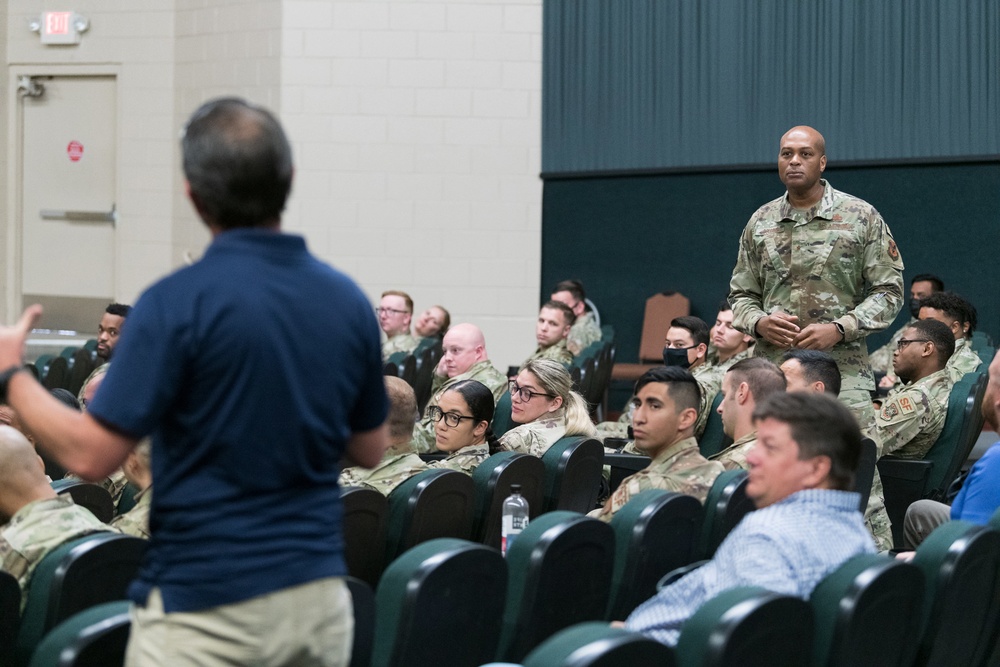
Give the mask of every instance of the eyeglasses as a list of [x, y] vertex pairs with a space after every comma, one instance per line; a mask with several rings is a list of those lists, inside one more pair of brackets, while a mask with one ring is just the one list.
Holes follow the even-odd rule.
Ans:
[[527, 402], [536, 396], [544, 396], [550, 398], [555, 398], [555, 396], [550, 394], [530, 391], [529, 389], [519, 386], [515, 380], [511, 380], [509, 383], [509, 392], [512, 398], [516, 395], [521, 402]]
[[453, 412], [444, 412], [437, 406], [431, 406], [427, 408], [427, 416], [435, 423], [439, 422], [443, 419], [446, 425], [453, 428], [459, 426], [462, 420], [467, 419], [474, 420], [474, 417], [461, 415]]
[[382, 307], [377, 307], [374, 309], [377, 315], [387, 314], [404, 314], [410, 312], [408, 311]]
[[922, 343], [933, 342], [927, 339], [900, 339], [897, 343], [897, 351], [902, 351], [905, 346], [909, 344], [918, 342]]

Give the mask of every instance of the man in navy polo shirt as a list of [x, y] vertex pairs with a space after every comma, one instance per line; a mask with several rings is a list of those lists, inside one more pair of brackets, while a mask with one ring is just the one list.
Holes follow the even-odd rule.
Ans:
[[0, 386], [27, 426], [67, 468], [91, 480], [117, 469], [142, 436], [153, 434], [152, 470], [157, 492], [151, 505], [151, 548], [130, 593], [135, 603], [127, 665], [347, 665], [352, 631], [351, 600], [340, 577], [345, 574], [338, 479], [342, 456], [368, 468], [378, 463], [388, 442], [378, 327], [367, 299], [350, 279], [309, 255], [302, 238], [280, 233], [280, 217], [291, 185], [291, 149], [277, 120], [265, 110], [233, 98], [207, 102], [190, 118], [182, 142], [187, 194], [214, 237], [202, 260], [152, 285], [133, 309], [106, 380], [84, 415], [62, 407], [21, 367], [25, 338], [42, 309], [30, 306], [15, 326], [0, 329]]

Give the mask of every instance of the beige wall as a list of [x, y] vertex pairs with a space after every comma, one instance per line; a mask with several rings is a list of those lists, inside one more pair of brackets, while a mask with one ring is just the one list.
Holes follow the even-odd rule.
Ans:
[[[109, 67], [118, 74], [120, 127], [119, 238], [116, 298], [130, 301], [151, 281], [201, 253], [209, 238], [183, 197], [176, 138], [185, 118], [201, 101], [222, 94], [239, 94], [276, 110], [288, 130], [296, 156], [296, 181], [285, 221], [286, 229], [305, 234], [313, 252], [354, 276], [374, 301], [384, 288], [410, 291], [418, 310], [438, 302], [451, 309], [454, 322], [471, 321], [483, 327], [496, 365], [517, 364], [533, 350], [540, 263], [540, 168], [541, 0], [346, 1], [334, 0], [74, 0], [70, 8], [91, 18], [91, 27], [78, 47], [44, 47], [25, 24], [44, 7], [30, 0], [12, 0], [6, 5], [7, 71], [25, 66]], [[15, 240], [12, 214], [6, 215], [7, 240]], [[17, 111], [14, 100], [2, 112]], [[8, 137], [17, 130], [7, 121]]]

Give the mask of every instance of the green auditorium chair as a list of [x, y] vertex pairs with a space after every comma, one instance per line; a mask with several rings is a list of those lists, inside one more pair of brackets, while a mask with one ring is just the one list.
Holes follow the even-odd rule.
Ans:
[[808, 665], [812, 646], [814, 621], [812, 611], [808, 603], [800, 599], [779, 594], [757, 587], [738, 587], [722, 593], [704, 604], [683, 624], [676, 650], [677, 662], [680, 667], [791, 667]]
[[47, 632], [76, 613], [105, 602], [125, 599], [127, 587], [135, 577], [148, 544], [147, 540], [117, 533], [98, 532], [67, 542], [45, 556], [37, 565], [31, 579], [16, 646], [17, 664], [27, 664], [33, 652]]
[[20, 623], [20, 610], [21, 596], [20, 589], [17, 579], [12, 575], [5, 571], [0, 570], [0, 666], [5, 667], [14, 664], [14, 650]]
[[543, 463], [538, 457], [514, 452], [499, 452], [489, 457], [475, 469], [472, 476], [475, 494], [473, 538], [480, 543], [496, 548], [500, 547], [502, 505], [509, 495], [512, 484], [520, 484], [520, 492], [528, 504], [530, 521], [541, 514], [544, 494], [545, 472]]
[[371, 667], [421, 666], [474, 667], [492, 659], [499, 638], [507, 581], [507, 568], [498, 550], [458, 539], [437, 539], [420, 544], [397, 558], [385, 571], [376, 591], [376, 623]]
[[882, 555], [862, 554], [850, 559], [823, 579], [812, 592], [810, 599], [816, 622], [812, 664], [816, 667], [852, 667], [876, 662], [881, 667], [907, 667], [913, 663], [920, 638], [922, 609], [925, 586], [924, 576], [917, 566]]
[[76, 504], [89, 510], [99, 520], [105, 523], [109, 522], [115, 515], [115, 509], [113, 500], [109, 492], [100, 485], [73, 479], [64, 479], [51, 482], [52, 489], [61, 495], [65, 494], [70, 496]]
[[375, 606], [375, 595], [372, 588], [363, 580], [348, 575], [344, 580], [352, 599], [354, 624], [351, 659], [348, 667], [370, 667], [373, 648], [376, 617]]
[[130, 603], [126, 601], [114, 601], [97, 605], [70, 617], [51, 630], [39, 645], [31, 658], [30, 667], [112, 667], [123, 664], [130, 631]]
[[511, 419], [511, 399], [509, 391], [505, 391], [498, 400], [495, 407], [494, 417], [492, 423], [492, 430], [496, 438], [500, 438], [511, 429], [517, 426]]
[[976, 657], [984, 654], [990, 649], [995, 633], [995, 599], [1000, 580], [1000, 533], [990, 527], [974, 525], [964, 521], [950, 521], [936, 528], [917, 549], [912, 562], [923, 570], [927, 583], [923, 607], [923, 634], [915, 665], [932, 666], [972, 665]]
[[69, 362], [65, 357], [57, 356], [52, 358], [47, 367], [42, 383], [45, 388], [49, 390], [67, 387], [69, 376]]
[[348, 573], [372, 586], [376, 586], [385, 562], [388, 515], [388, 501], [383, 494], [370, 488], [354, 487], [346, 487], [341, 489], [341, 498], [343, 506], [343, 528], [345, 548], [345, 559]]
[[702, 508], [697, 499], [681, 494], [656, 489], [644, 491], [631, 498], [627, 504], [614, 515], [610, 523], [615, 536], [615, 556], [610, 599], [605, 620], [623, 620], [638, 605], [655, 594], [657, 583], [663, 575], [689, 563], [701, 521]]
[[704, 505], [704, 518], [698, 545], [694, 554], [695, 559], [710, 559], [724, 539], [746, 514], [755, 509], [753, 503], [746, 495], [747, 472], [743, 470], [731, 470], [722, 472], [716, 479], [708, 493]]
[[432, 469], [420, 473], [404, 482], [391, 492], [388, 500], [389, 506], [387, 529], [387, 544], [386, 559], [390, 561], [417, 544], [436, 538], [450, 537], [469, 540], [472, 536], [474, 501], [474, 488], [471, 476], [459, 471], [447, 469]]
[[668, 647], [643, 635], [612, 627], [605, 623], [588, 622], [579, 624], [556, 633], [530, 653], [524, 660], [524, 667], [672, 667], [676, 664], [673, 650]]
[[431, 395], [434, 373], [442, 355], [441, 339], [423, 339], [413, 354], [416, 359], [416, 373], [413, 386], [417, 402], [418, 410], [422, 413]]
[[874, 478], [874, 474], [877, 462], [877, 446], [871, 438], [864, 437], [861, 442], [862, 448], [858, 466], [854, 480], [853, 490], [861, 495], [859, 506], [862, 513], [866, 511]]
[[584, 436], [566, 436], [555, 442], [543, 455], [542, 459], [546, 472], [546, 481], [544, 511], [563, 510], [585, 513], [594, 509], [600, 489], [602, 479], [603, 447], [598, 440]]
[[622, 453], [613, 453], [605, 452], [603, 458], [604, 465], [610, 467], [609, 492], [614, 493], [624, 479], [641, 470], [645, 469], [651, 463], [651, 459], [645, 455], [641, 455]]
[[396, 375], [413, 387], [416, 375], [416, 359], [411, 353], [403, 352], [396, 352], [389, 357], [387, 364], [395, 364], [397, 369]]
[[583, 621], [596, 621], [604, 618], [609, 596], [614, 554], [614, 534], [609, 524], [573, 512], [555, 511], [543, 515], [531, 523], [514, 541], [507, 551], [507, 564], [510, 577], [497, 660], [520, 661], [538, 645], [557, 631]]
[[703, 434], [698, 440], [699, 449], [702, 456], [706, 458], [713, 456], [732, 444], [732, 439], [724, 433], [721, 415], [717, 411], [723, 399], [723, 395], [721, 391], [716, 394], [711, 407]]

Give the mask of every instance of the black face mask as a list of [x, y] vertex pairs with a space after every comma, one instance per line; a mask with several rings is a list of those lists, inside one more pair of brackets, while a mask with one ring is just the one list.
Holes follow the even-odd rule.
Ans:
[[664, 365], [669, 367], [672, 366], [687, 369], [690, 367], [691, 363], [688, 358], [688, 350], [692, 348], [669, 348], [665, 347], [663, 351], [663, 357]]
[[921, 306], [921, 299], [911, 299], [909, 302], [909, 309], [911, 314], [914, 319], [918, 319]]

